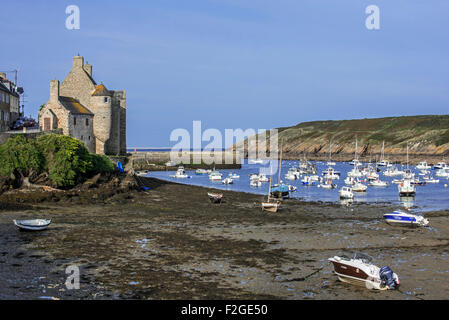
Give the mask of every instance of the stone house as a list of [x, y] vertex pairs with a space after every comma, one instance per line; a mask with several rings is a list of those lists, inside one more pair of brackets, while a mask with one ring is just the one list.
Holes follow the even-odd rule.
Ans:
[[7, 79], [5, 73], [0, 73], [0, 132], [9, 130], [14, 121], [19, 117], [19, 104], [20, 98], [19, 93], [15, 84]]
[[48, 101], [39, 112], [39, 125], [42, 131], [47, 131], [61, 128], [63, 133], [84, 142], [89, 151], [98, 154], [126, 154], [126, 91], [116, 91], [108, 90], [104, 84], [97, 84], [92, 76], [92, 66], [85, 62], [82, 56], [74, 56], [72, 69], [61, 84], [58, 80], [50, 80], [50, 97]]

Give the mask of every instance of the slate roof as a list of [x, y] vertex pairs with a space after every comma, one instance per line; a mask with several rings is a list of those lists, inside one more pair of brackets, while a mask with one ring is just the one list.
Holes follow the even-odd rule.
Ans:
[[90, 111], [75, 99], [71, 97], [67, 97], [61, 96], [59, 98], [59, 102], [72, 114], [77, 114], [92, 115], [94, 114]]
[[95, 90], [92, 94], [92, 96], [112, 96], [112, 93], [108, 91], [104, 85], [102, 84], [98, 85], [97, 85]]

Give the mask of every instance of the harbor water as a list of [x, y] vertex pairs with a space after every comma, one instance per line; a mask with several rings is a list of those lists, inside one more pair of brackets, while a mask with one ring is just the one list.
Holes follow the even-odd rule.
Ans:
[[[385, 203], [414, 208], [424, 211], [445, 210], [449, 208], [449, 179], [435, 176], [435, 170], [430, 170], [430, 174], [436, 179], [439, 179], [439, 183], [428, 183], [424, 186], [416, 185], [416, 197], [399, 197], [398, 188], [397, 184], [391, 183], [395, 179], [400, 179], [402, 176], [389, 177], [384, 175], [385, 167], [381, 167], [381, 172], [379, 172], [379, 179], [388, 182], [388, 187], [379, 187], [369, 186], [366, 192], [354, 193], [354, 203]], [[268, 194], [269, 182], [264, 182], [261, 187], [254, 187], [250, 186], [250, 175], [259, 173], [260, 169], [267, 168], [268, 164], [251, 164], [243, 163], [241, 169], [237, 170], [219, 170], [223, 174], [222, 179], [226, 178], [229, 174], [234, 172], [241, 177], [233, 180], [233, 184], [225, 185], [220, 181], [211, 181], [207, 174], [197, 175], [194, 171], [185, 171], [189, 178], [181, 179], [169, 177], [175, 173], [172, 171], [162, 171], [150, 172], [145, 176], [186, 184], [213, 188], [225, 190], [230, 190], [260, 194]], [[336, 189], [325, 189], [314, 186], [306, 186], [301, 183], [301, 178], [297, 180], [286, 180], [285, 175], [290, 167], [298, 167], [299, 162], [286, 160], [282, 162], [281, 180], [285, 183], [297, 187], [296, 191], [290, 193], [290, 198], [298, 198], [305, 201], [316, 201], [340, 203], [339, 192], [340, 188], [345, 185], [344, 179], [347, 177], [347, 173], [354, 167], [348, 163], [337, 162], [333, 169], [341, 173], [340, 180], [333, 180], [333, 183], [338, 185]], [[326, 162], [316, 162], [310, 161], [317, 166], [317, 175], [322, 176], [320, 173], [328, 168]], [[422, 176], [418, 175], [419, 171], [413, 166], [408, 167], [422, 180]], [[278, 173], [272, 175], [273, 183], [278, 183], [279, 177]], [[369, 184], [365, 176], [361, 178], [364, 184]], [[401, 170], [406, 168], [399, 165], [397, 169]]]

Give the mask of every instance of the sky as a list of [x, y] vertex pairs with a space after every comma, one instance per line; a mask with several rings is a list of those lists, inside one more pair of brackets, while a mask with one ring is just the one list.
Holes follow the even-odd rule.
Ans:
[[[194, 120], [201, 121], [203, 131], [208, 128], [225, 129], [267, 129], [294, 125], [304, 121], [331, 120], [425, 114], [447, 114], [449, 103], [449, 0], [242, 0], [58, 1], [50, 0], [30, 1], [2, 1], [0, 25], [4, 41], [0, 45], [0, 71], [19, 69], [18, 81], [26, 93], [25, 113], [37, 118], [38, 107], [49, 99], [49, 81], [55, 78], [62, 81], [72, 67], [72, 58], [79, 53], [93, 66], [93, 75], [97, 83], [103, 82], [109, 90], [127, 90], [127, 147], [173, 147], [169, 136], [174, 129], [183, 128], [191, 132]], [[380, 30], [368, 30], [364, 24], [368, 16], [364, 11], [368, 5], [377, 5], [380, 10]], [[76, 4], [80, 10], [80, 30], [66, 29], [66, 8]]]

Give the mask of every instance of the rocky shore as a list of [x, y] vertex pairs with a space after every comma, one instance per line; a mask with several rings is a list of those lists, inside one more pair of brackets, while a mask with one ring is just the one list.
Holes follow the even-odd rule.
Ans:
[[[223, 204], [215, 205], [210, 203], [206, 194], [210, 189], [165, 182], [156, 179], [138, 178], [124, 175], [103, 181], [97, 180], [67, 191], [38, 191], [24, 188], [9, 190], [0, 195], [0, 298], [5, 299], [270, 299], [447, 299], [449, 292], [447, 284], [449, 244], [449, 211], [425, 213], [431, 222], [429, 228], [412, 229], [389, 226], [382, 221], [382, 213], [395, 209], [386, 204], [370, 205], [362, 204], [350, 206], [318, 202], [284, 201], [281, 211], [275, 214], [262, 212], [259, 205], [264, 196], [237, 192], [225, 191]], [[362, 251], [374, 257], [377, 264], [390, 266], [401, 278], [400, 291], [378, 292], [339, 282], [327, 260], [331, 256], [355, 252]], [[37, 233], [19, 232], [10, 221], [17, 218], [51, 218], [52, 223], [49, 229]], [[79, 290], [67, 290], [65, 268], [70, 265], [80, 266], [81, 285]], [[150, 190], [142, 191], [138, 185], [146, 185]]]

